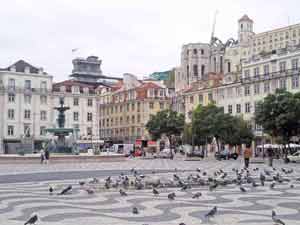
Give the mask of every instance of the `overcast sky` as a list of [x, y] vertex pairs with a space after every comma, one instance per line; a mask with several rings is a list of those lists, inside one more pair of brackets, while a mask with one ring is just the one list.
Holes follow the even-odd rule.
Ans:
[[[208, 42], [212, 31], [214, 12], [218, 10], [215, 35], [224, 40], [232, 37], [237, 38], [237, 20], [244, 14], [248, 14], [255, 22], [254, 29], [256, 33], [300, 22], [300, 16], [299, 12], [300, 4], [299, 0], [198, 0], [86, 0], [82, 1], [76, 0], [0, 0], [0, 67], [5, 67], [22, 58], [35, 66], [44, 68], [47, 73], [53, 74], [55, 82], [67, 79], [72, 69], [71, 60], [75, 57], [93, 55], [99, 56], [102, 60], [102, 70], [105, 75], [120, 76], [124, 73], [132, 73], [141, 77], [156, 71], [162, 71], [167, 70], [180, 64], [180, 51], [183, 44], [191, 42]], [[75, 53], [71, 53], [74, 48], [80, 49]]]

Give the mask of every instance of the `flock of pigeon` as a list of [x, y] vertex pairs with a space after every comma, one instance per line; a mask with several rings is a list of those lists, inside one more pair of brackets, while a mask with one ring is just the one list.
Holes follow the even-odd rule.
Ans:
[[[295, 181], [300, 181], [300, 178], [293, 178], [293, 169], [287, 169], [283, 168], [279, 169], [274, 168], [268, 169], [263, 169], [255, 168], [251, 170], [249, 169], [237, 169], [233, 168], [232, 171], [226, 172], [221, 169], [209, 174], [199, 168], [195, 171], [190, 171], [186, 174], [187, 171], [178, 171], [177, 169], [171, 174], [171, 178], [167, 179], [161, 176], [155, 176], [157, 172], [152, 170], [152, 174], [146, 175], [139, 173], [139, 171], [133, 168], [127, 176], [123, 172], [117, 177], [108, 177], [103, 180], [101, 180], [94, 178], [88, 181], [80, 181], [78, 184], [82, 190], [85, 190], [89, 194], [94, 194], [97, 192], [113, 189], [119, 191], [121, 197], [125, 197], [129, 195], [126, 191], [131, 189], [138, 190], [150, 190], [154, 196], [160, 195], [160, 188], [179, 188], [180, 191], [184, 191], [191, 190], [195, 187], [204, 186], [208, 187], [208, 191], [214, 191], [228, 185], [237, 185], [242, 193], [249, 192], [252, 190], [245, 187], [245, 184], [249, 185], [255, 188], [259, 186], [269, 186], [270, 189], [274, 189], [278, 185], [283, 184], [289, 184], [289, 188], [295, 188]], [[72, 193], [72, 184], [60, 190], [55, 190], [55, 188], [51, 186], [49, 188], [49, 195], [64, 195]], [[218, 214], [218, 210], [217, 206], [215, 206], [203, 216], [208, 220]], [[273, 210], [270, 217], [275, 224], [282, 225], [286, 224], [277, 216], [275, 211]], [[34, 225], [38, 220], [38, 214], [33, 214], [24, 225]], [[176, 198], [176, 194], [174, 191], [167, 194], [167, 198], [171, 201]], [[196, 192], [192, 194], [192, 199], [198, 199], [202, 196], [202, 192]], [[140, 212], [137, 207], [132, 207], [132, 214], [139, 214]], [[178, 225], [186, 225], [183, 222]]]

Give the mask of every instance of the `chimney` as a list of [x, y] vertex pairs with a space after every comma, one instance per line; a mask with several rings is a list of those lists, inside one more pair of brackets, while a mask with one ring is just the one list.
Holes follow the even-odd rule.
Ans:
[[42, 67], [40, 67], [38, 71], [39, 74], [43, 74], [44, 71]]

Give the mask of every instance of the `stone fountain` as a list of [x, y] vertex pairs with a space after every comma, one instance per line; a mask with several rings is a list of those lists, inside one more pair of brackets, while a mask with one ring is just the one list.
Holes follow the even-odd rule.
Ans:
[[70, 147], [67, 142], [66, 137], [70, 135], [76, 136], [79, 129], [69, 128], [65, 128], [65, 111], [69, 110], [70, 108], [71, 107], [64, 106], [64, 98], [60, 98], [60, 105], [59, 107], [55, 107], [53, 108], [59, 112], [57, 120], [57, 123], [58, 127], [56, 128], [50, 128], [46, 129], [46, 132], [53, 134], [57, 139], [54, 144], [52, 140], [49, 144], [52, 146], [51, 151], [59, 153], [75, 153], [76, 149], [76, 144], [74, 144]]

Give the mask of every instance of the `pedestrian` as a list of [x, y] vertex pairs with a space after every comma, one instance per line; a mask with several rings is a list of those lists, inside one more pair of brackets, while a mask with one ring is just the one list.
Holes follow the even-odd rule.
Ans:
[[43, 149], [41, 149], [40, 154], [41, 164], [43, 164], [45, 159], [45, 153]]
[[272, 167], [273, 167], [274, 152], [275, 151], [271, 148], [268, 148], [267, 151], [268, 158], [269, 162], [269, 166]]
[[45, 163], [48, 164], [50, 157], [50, 153], [48, 149], [46, 149], [45, 152]]
[[252, 156], [252, 151], [250, 145], [251, 144], [246, 144], [246, 147], [244, 151], [244, 158], [245, 168], [247, 169], [249, 166], [250, 159]]

